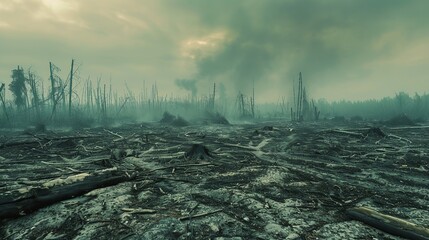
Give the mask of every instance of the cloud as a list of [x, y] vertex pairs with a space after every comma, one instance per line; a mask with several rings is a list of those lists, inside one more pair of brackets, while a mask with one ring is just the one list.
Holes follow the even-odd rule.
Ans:
[[[282, 0], [223, 0], [209, 1], [191, 0], [183, 1], [161, 0], [124, 0], [84, 1], [44, 0], [12, 1], [0, 0], [0, 52], [2, 53], [0, 75], [1, 80], [10, 78], [10, 70], [17, 65], [31, 66], [46, 80], [48, 75], [47, 65], [50, 60], [66, 69], [72, 57], [82, 62], [82, 74], [96, 76], [112, 76], [113, 83], [119, 89], [125, 80], [131, 88], [138, 89], [143, 81], [156, 82], [160, 90], [168, 94], [186, 86], [192, 92], [202, 92], [215, 82], [223, 86], [230, 97], [239, 91], [250, 93], [254, 81], [259, 100], [274, 101], [280, 96], [289, 95], [292, 79], [296, 79], [299, 72], [303, 72], [305, 82], [311, 96], [335, 99], [352, 96], [342, 90], [346, 86], [356, 89], [368, 89], [375, 80], [374, 86], [390, 86], [368, 95], [368, 91], [356, 91], [355, 96], [364, 98], [392, 94], [400, 89], [406, 91], [429, 88], [423, 84], [429, 73], [427, 67], [429, 60], [423, 53], [427, 48], [429, 37], [429, 20], [425, 11], [429, 6], [429, 1], [423, 0], [406, 1], [400, 0], [323, 0], [304, 0], [300, 1]], [[397, 84], [405, 76], [414, 72], [413, 84], [403, 85]], [[370, 85], [365, 88], [355, 87], [363, 82]]]

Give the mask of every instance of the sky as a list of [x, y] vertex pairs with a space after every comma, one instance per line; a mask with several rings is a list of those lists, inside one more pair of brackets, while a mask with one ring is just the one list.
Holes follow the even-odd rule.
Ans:
[[120, 94], [126, 92], [125, 85], [137, 94], [143, 91], [145, 85], [149, 92], [155, 82], [161, 96], [199, 96], [209, 94], [214, 82], [221, 96], [234, 97], [240, 92], [250, 95], [254, 85], [257, 102], [275, 102], [283, 96], [291, 98], [292, 92], [292, 83], [298, 79], [298, 74], [302, 71], [304, 84], [311, 98], [333, 100], [362, 100], [392, 96], [402, 91], [412, 94], [429, 92], [429, 1], [424, 0], [240, 0], [5, 0], [0, 0], [0, 82], [9, 84], [12, 69], [19, 65], [36, 73], [44, 85], [48, 85], [50, 60], [61, 69], [60, 76], [66, 80], [72, 58], [79, 67], [77, 74], [77, 90], [88, 78], [95, 82], [99, 79], [113, 86]]

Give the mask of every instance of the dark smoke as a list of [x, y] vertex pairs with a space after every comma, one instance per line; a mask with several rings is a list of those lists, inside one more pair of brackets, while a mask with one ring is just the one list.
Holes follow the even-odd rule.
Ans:
[[196, 79], [176, 79], [175, 82], [175, 84], [179, 87], [183, 89], [191, 92], [193, 97], [195, 97], [197, 93]]
[[[198, 58], [196, 62], [197, 70], [197, 80], [206, 79], [210, 81], [217, 81], [232, 82], [235, 90], [248, 89], [254, 80], [256, 87], [262, 86], [267, 77], [275, 73], [277, 77], [290, 80], [292, 76], [297, 76], [299, 72], [305, 72], [306, 80], [315, 81], [319, 84], [330, 84], [351, 70], [362, 67], [366, 61], [372, 60], [376, 57], [389, 55], [397, 47], [396, 42], [401, 39], [392, 39], [379, 49], [374, 50], [372, 46], [377, 42], [382, 34], [390, 32], [393, 28], [406, 29], [406, 23], [391, 22], [400, 11], [402, 7], [406, 6], [407, 1], [375, 1], [369, 0], [353, 1], [349, 0], [339, 1], [329, 0], [325, 1], [313, 0], [292, 1], [282, 0], [271, 0], [263, 1], [257, 0], [235, 1], [220, 0], [216, 1], [200, 1], [195, 0], [184, 3], [190, 12], [198, 12], [201, 23], [209, 29], [226, 29], [229, 34], [229, 38], [220, 50], [211, 55]], [[419, 22], [416, 16], [408, 25]], [[338, 75], [337, 79], [332, 79], [332, 75]], [[402, 11], [411, 11], [405, 8]], [[365, 71], [354, 71], [360, 73]]]

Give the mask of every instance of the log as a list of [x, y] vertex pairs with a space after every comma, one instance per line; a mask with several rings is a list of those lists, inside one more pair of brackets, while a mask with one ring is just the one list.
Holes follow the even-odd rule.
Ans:
[[409, 239], [422, 240], [429, 240], [429, 229], [423, 227], [396, 217], [380, 213], [372, 209], [365, 207], [357, 207], [346, 210], [346, 214], [351, 218], [357, 220], [390, 234]]
[[55, 187], [51, 189], [40, 189], [34, 192], [33, 196], [15, 201], [7, 202], [0, 200], [0, 219], [14, 218], [31, 213], [39, 209], [56, 203], [65, 200], [80, 196], [95, 189], [111, 186], [134, 179], [136, 175], [135, 174], [127, 175], [112, 176], [111, 174], [102, 174], [104, 175], [90, 176], [86, 177], [83, 181], [61, 186]]
[[19, 146], [24, 145], [39, 144], [43, 141], [45, 142], [54, 141], [71, 140], [78, 139], [91, 138], [102, 137], [99, 135], [91, 135], [73, 136], [57, 137], [49, 138], [45, 137], [43, 138], [38, 138], [35, 134], [33, 137], [37, 137], [38, 139], [31, 138], [19, 140], [4, 142], [0, 143], [0, 148]]

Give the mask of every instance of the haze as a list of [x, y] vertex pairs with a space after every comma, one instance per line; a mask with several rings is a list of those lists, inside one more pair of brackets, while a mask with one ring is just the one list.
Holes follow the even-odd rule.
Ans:
[[80, 80], [101, 78], [115, 87], [119, 92], [124, 91], [124, 82], [137, 93], [142, 91], [143, 85], [157, 84], [160, 94], [169, 96], [206, 95], [215, 81], [218, 85], [222, 95], [233, 97], [240, 91], [250, 94], [254, 81], [258, 102], [276, 101], [282, 96], [290, 97], [292, 82], [301, 71], [310, 96], [314, 98], [358, 100], [391, 96], [401, 91], [411, 93], [427, 93], [429, 88], [429, 19], [427, 12], [429, 1], [425, 0], [313, 0], [297, 1], [275, 0], [220, 0], [212, 1], [190, 0], [176, 1], [170, 0], [110, 0], [96, 1], [72, 0], [0, 0], [0, 81], [9, 84], [11, 72], [18, 65], [32, 69], [48, 86], [49, 60], [62, 69], [61, 76], [66, 79], [71, 59], [76, 59], [80, 66], [78, 75]]

